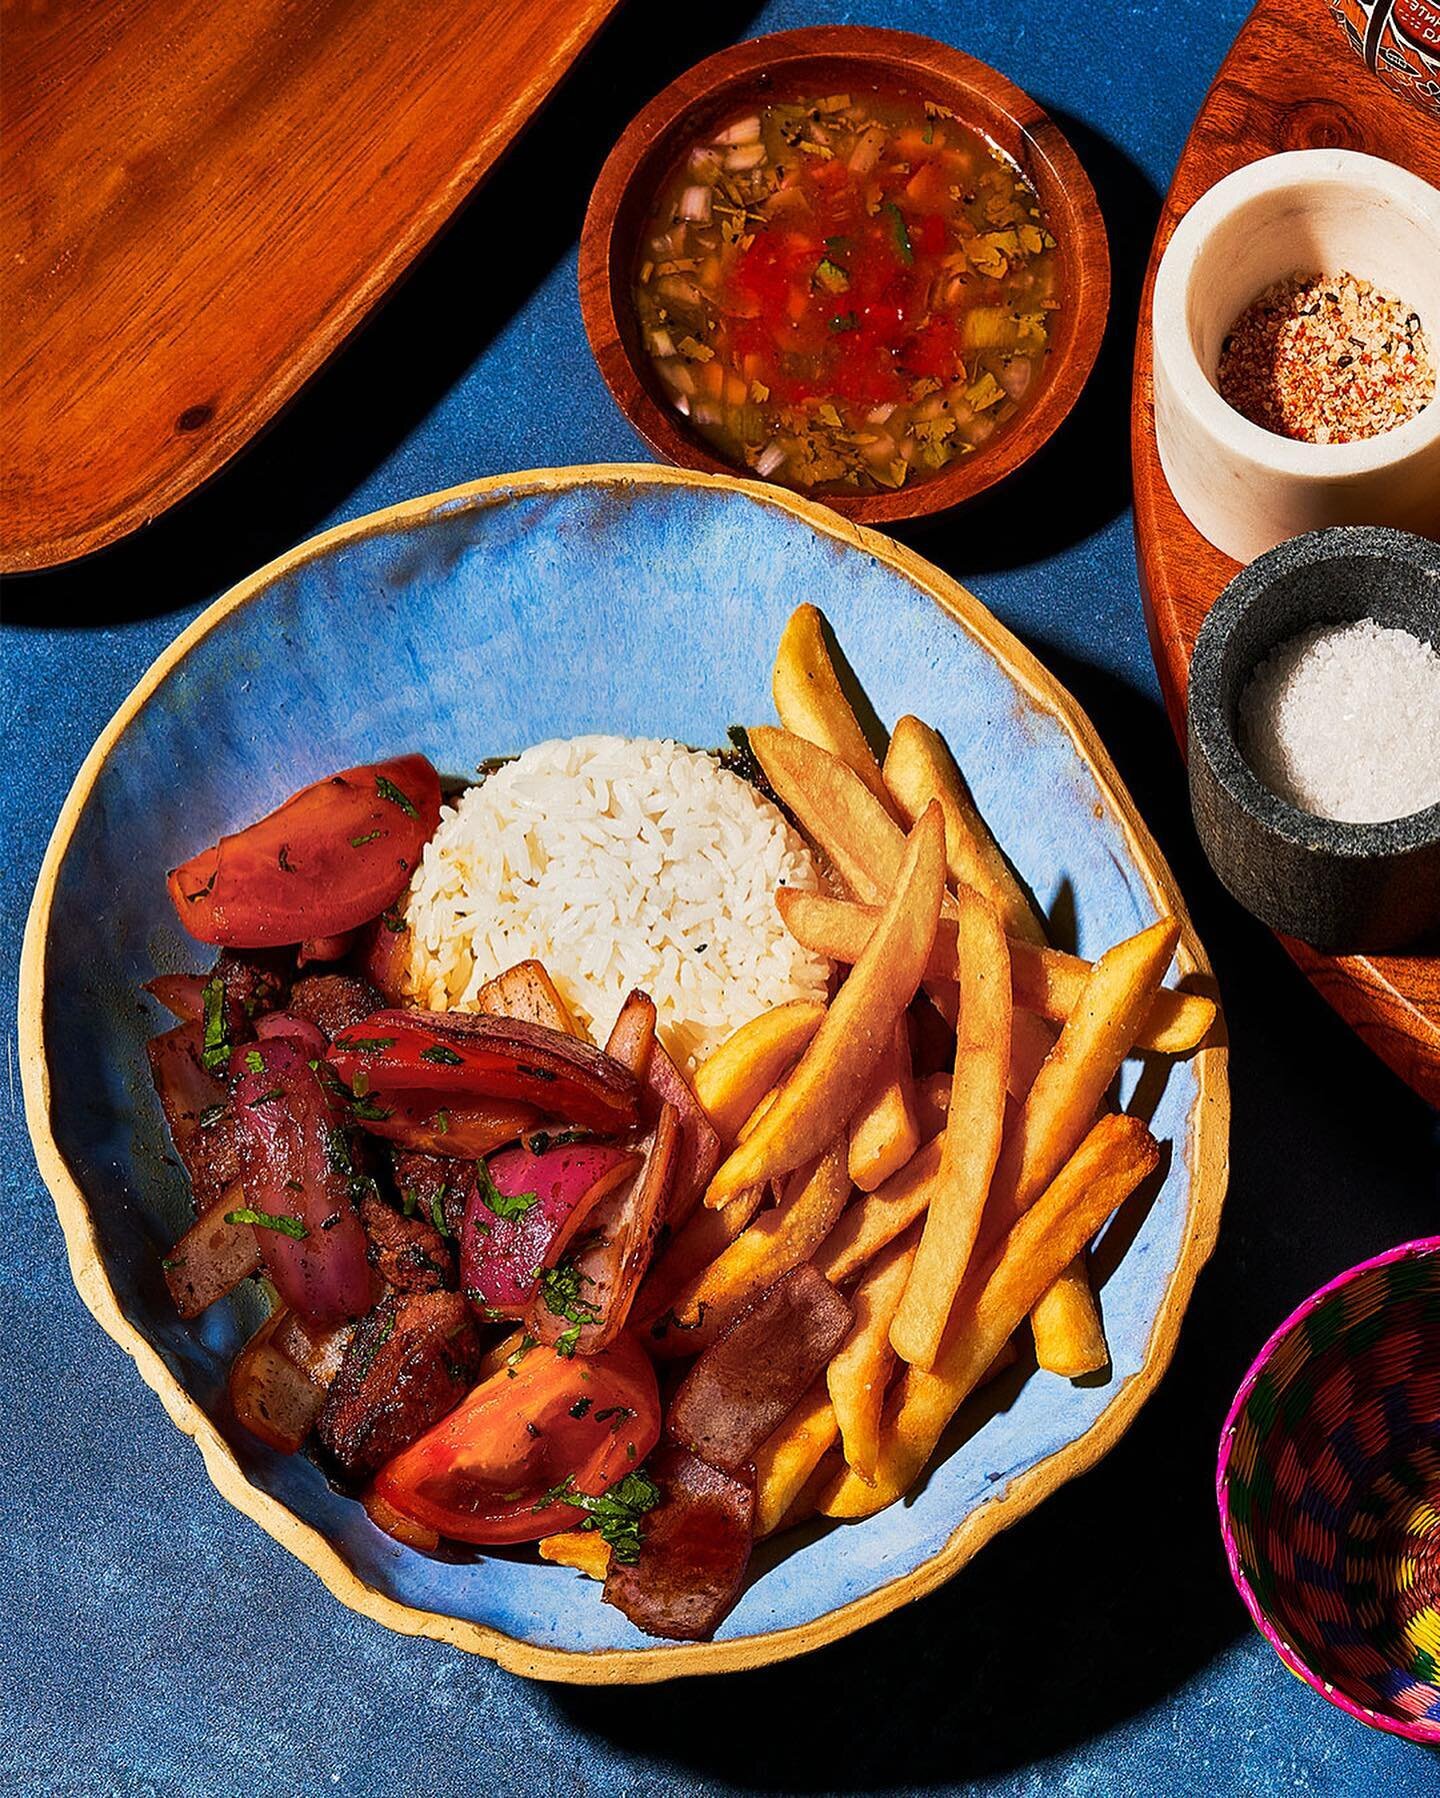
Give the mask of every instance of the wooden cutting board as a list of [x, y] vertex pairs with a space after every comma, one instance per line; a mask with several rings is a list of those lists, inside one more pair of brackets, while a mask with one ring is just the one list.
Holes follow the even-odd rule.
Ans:
[[[1216, 181], [1241, 166], [1282, 151], [1341, 146], [1384, 157], [1440, 186], [1440, 121], [1380, 83], [1351, 51], [1324, 0], [1260, 0], [1223, 64], [1189, 135], [1161, 215], [1141, 301], [1132, 407], [1132, 448], [1137, 556], [1152, 648], [1171, 722], [1183, 748], [1188, 665], [1203, 617], [1240, 566], [1206, 543], [1179, 509], [1159, 465], [1153, 421], [1151, 295], [1160, 258], [1180, 218]], [[1405, 1081], [1434, 1105], [1440, 1106], [1440, 955], [1328, 957], [1282, 935], [1282, 944], [1326, 1000]]]
[[5, 57], [0, 83], [6, 145], [0, 177], [0, 397], [7, 441], [0, 487], [0, 568], [10, 572], [58, 564], [112, 542], [164, 510], [213, 474], [275, 415], [352, 331], [467, 196], [584, 48], [618, 0], [139, 0], [81, 4], [34, 0], [5, 10]]

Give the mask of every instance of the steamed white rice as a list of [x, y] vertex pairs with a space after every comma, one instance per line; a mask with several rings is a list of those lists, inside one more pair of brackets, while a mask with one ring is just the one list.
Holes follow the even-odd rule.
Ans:
[[474, 1009], [480, 986], [521, 959], [540, 959], [575, 1013], [602, 1045], [628, 992], [641, 987], [656, 1001], [663, 1041], [682, 1066], [693, 1066], [736, 1028], [779, 1002], [824, 995], [830, 964], [795, 944], [780, 921], [773, 897], [779, 885], [813, 890], [820, 883], [809, 851], [776, 808], [714, 758], [672, 742], [595, 736], [536, 744], [446, 808], [414, 879], [405, 916], [413, 934], [411, 989], [416, 1001], [434, 1009]]

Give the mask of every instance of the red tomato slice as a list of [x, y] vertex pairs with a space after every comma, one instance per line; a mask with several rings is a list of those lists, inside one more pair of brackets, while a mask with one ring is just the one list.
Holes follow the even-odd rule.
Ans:
[[566, 1359], [542, 1345], [527, 1350], [519, 1361], [478, 1385], [459, 1407], [385, 1465], [375, 1477], [374, 1490], [395, 1512], [455, 1540], [487, 1545], [533, 1540], [576, 1526], [582, 1514], [568, 1503], [542, 1504], [546, 1494], [572, 1478], [575, 1492], [596, 1497], [640, 1465], [660, 1436], [660, 1401], [655, 1373], [649, 1359], [633, 1339], [624, 1336], [599, 1355]]
[[424, 845], [437, 829], [440, 804], [439, 777], [425, 756], [409, 755], [376, 764], [352, 768], [302, 789], [271, 814], [194, 856], [170, 874], [167, 885], [177, 913], [186, 930], [200, 941], [240, 948], [275, 947], [342, 935], [376, 918], [405, 891]]

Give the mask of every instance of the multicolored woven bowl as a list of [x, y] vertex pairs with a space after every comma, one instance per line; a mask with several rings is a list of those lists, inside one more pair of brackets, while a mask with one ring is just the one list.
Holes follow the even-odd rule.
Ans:
[[1291, 1670], [1346, 1712], [1373, 1726], [1429, 1745], [1440, 1745], [1440, 1236], [1398, 1247], [1341, 1275], [1302, 1304], [1270, 1338], [1243, 1381], [1222, 1432], [1216, 1483], [1222, 1531], [1232, 1576], [1255, 1624]]

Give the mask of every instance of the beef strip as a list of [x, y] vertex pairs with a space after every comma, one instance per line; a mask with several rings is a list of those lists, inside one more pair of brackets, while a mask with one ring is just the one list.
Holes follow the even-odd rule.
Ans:
[[288, 1010], [314, 1024], [331, 1041], [340, 1031], [362, 1022], [373, 1013], [383, 1008], [383, 1001], [379, 993], [364, 980], [352, 975], [337, 973], [308, 975], [295, 981], [291, 990]]
[[463, 1223], [467, 1198], [473, 1179], [473, 1167], [467, 1162], [417, 1151], [398, 1151], [394, 1157], [395, 1182], [402, 1195], [413, 1202], [418, 1212], [428, 1217], [434, 1217], [434, 1201], [439, 1197], [442, 1205], [441, 1213], [450, 1236], [458, 1242]]
[[387, 1293], [356, 1327], [319, 1419], [319, 1440], [348, 1475], [366, 1477], [450, 1412], [476, 1381], [483, 1352], [480, 1337], [464, 1299], [453, 1291]]
[[292, 950], [234, 950], [222, 948], [212, 971], [221, 978], [229, 999], [248, 1019], [284, 1007], [294, 970], [294, 954]]
[[369, 1259], [387, 1286], [401, 1291], [416, 1292], [453, 1288], [456, 1283], [455, 1260], [451, 1245], [425, 1214], [405, 1216], [373, 1193], [363, 1198], [360, 1205], [361, 1219], [370, 1242]]

